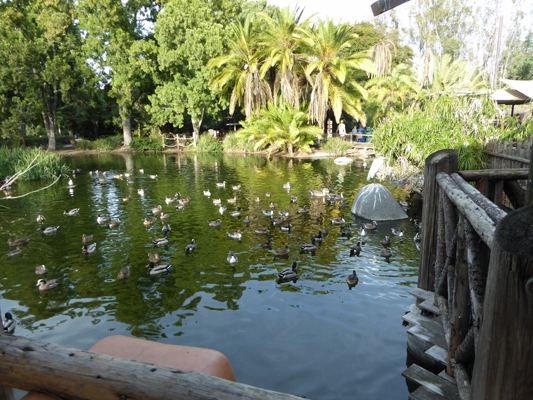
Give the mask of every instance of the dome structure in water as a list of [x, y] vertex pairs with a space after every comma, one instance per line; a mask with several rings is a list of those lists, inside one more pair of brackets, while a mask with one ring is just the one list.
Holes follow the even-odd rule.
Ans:
[[371, 220], [380, 221], [403, 219], [408, 218], [408, 216], [403, 210], [397, 201], [389, 191], [389, 190], [382, 185], [377, 183], [373, 183], [365, 186], [361, 189], [355, 197], [351, 210], [352, 213], [360, 217]]

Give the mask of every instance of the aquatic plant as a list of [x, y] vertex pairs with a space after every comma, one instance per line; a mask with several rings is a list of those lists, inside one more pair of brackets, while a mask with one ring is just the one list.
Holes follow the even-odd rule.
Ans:
[[354, 146], [351, 143], [339, 138], [335, 137], [334, 138], [330, 138], [320, 144], [321, 149], [328, 153], [338, 156], [345, 155], [349, 149], [350, 149]]
[[254, 144], [248, 142], [247, 138], [244, 137], [235, 133], [228, 133], [222, 142], [222, 146], [224, 151], [253, 151]]
[[218, 153], [222, 152], [222, 146], [220, 142], [213, 136], [208, 134], [199, 135], [196, 145], [195, 151], [198, 152]]
[[50, 179], [55, 178], [60, 175], [67, 175], [69, 172], [69, 168], [64, 161], [62, 157], [55, 154], [43, 151], [37, 148], [8, 148], [4, 146], [0, 148], [0, 177], [11, 176], [26, 169], [37, 156], [36, 165], [18, 179], [25, 181], [43, 179]]

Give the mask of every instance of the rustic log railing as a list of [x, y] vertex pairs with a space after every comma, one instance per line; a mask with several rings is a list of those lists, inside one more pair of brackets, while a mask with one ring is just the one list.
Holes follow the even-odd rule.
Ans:
[[[445, 336], [448, 347], [448, 374], [455, 376], [461, 399], [518, 399], [533, 398], [533, 386], [530, 379], [533, 375], [533, 271], [533, 205], [507, 214], [466, 181], [490, 178], [492, 171], [457, 172], [457, 151], [444, 150], [433, 154], [426, 160], [422, 239], [419, 280], [419, 288], [435, 292], [435, 303], [440, 309]], [[499, 180], [515, 179], [524, 172], [499, 174]]]

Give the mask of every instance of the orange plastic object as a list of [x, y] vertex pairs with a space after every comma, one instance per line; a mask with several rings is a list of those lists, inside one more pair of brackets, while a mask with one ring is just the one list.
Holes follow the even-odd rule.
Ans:
[[[120, 335], [115, 335], [104, 338], [92, 346], [89, 350], [91, 352], [142, 362], [149, 363], [162, 367], [175, 368], [190, 371], [194, 371], [229, 380], [236, 381], [234, 373], [229, 361], [225, 355], [215, 350], [209, 349], [176, 345], [171, 345], [154, 342], [142, 339], [133, 338]], [[20, 400], [53, 400], [54, 397], [38, 393], [29, 393]]]

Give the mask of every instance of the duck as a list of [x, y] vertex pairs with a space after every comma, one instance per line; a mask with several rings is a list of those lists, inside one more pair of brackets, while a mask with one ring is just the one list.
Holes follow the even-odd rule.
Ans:
[[324, 238], [329, 234], [329, 230], [327, 226], [323, 228], [322, 233], [322, 234]]
[[283, 188], [286, 189], [291, 189], [291, 185], [290, 182], [285, 183], [287, 184], [283, 184]]
[[355, 270], [353, 270], [353, 273], [348, 276], [347, 279], [347, 283], [350, 285], [356, 285], [358, 282], [358, 278]]
[[159, 205], [156, 207], [151, 209], [151, 212], [154, 214], [160, 214], [163, 210], [163, 209], [161, 205]]
[[266, 192], [265, 196], [269, 198], [271, 197], [271, 193], [270, 192]]
[[209, 197], [211, 196], [211, 193], [209, 189], [205, 190], [203, 190], [203, 195]]
[[124, 175], [124, 177], [128, 178], [132, 175], [131, 174], [126, 172], [122, 175]]
[[105, 183], [106, 182], [106, 178], [105, 177], [103, 178], [99, 178], [99, 182], [101, 183]]
[[96, 249], [96, 243], [94, 243], [88, 246], [85, 244], [83, 245], [82, 250], [82, 254], [88, 255], [94, 253]]
[[149, 226], [153, 224], [157, 221], [157, 217], [156, 219], [155, 217], [150, 219], [145, 218], [143, 222], [143, 223], [145, 226]]
[[349, 203], [345, 202], [341, 202], [340, 204], [339, 202], [337, 206], [339, 210], [344, 209], [349, 207]]
[[376, 221], [372, 221], [372, 223], [363, 223], [363, 227], [367, 230], [373, 230], [377, 229], [377, 223]]
[[145, 194], [144, 189], [138, 189], [137, 193], [141, 196], [145, 196], [143, 195]]
[[392, 253], [390, 249], [391, 248], [386, 248], [384, 245], [380, 251], [380, 255], [387, 258], [391, 257]]
[[53, 280], [47, 281], [44, 279], [39, 279], [36, 286], [38, 286], [40, 291], [44, 291], [52, 289], [58, 286], [60, 282], [61, 278], [58, 278]]
[[163, 212], [161, 212], [160, 217], [161, 220], [165, 220], [170, 218], [171, 216], [170, 214], [166, 214]]
[[331, 199], [340, 200], [344, 199], [344, 192], [339, 193], [341, 194], [328, 194], [327, 196]]
[[260, 197], [256, 196], [254, 199], [256, 203], [260, 203], [261, 201]]
[[290, 199], [290, 202], [294, 204], [298, 202], [298, 198], [296, 194], [294, 197]]
[[157, 175], [152, 175], [154, 174], [148, 176], [152, 179], [157, 179]]
[[416, 233], [415, 238], [414, 236], [414, 240], [416, 243], [420, 243], [421, 242], [421, 238], [420, 233]]
[[109, 221], [110, 219], [110, 217], [108, 216], [100, 216], [100, 214], [98, 214], [96, 219], [97, 223], [101, 224]]
[[35, 268], [35, 273], [38, 275], [44, 275], [48, 273], [48, 270], [46, 266], [44, 265], [37, 265]]
[[57, 232], [60, 226], [55, 226], [57, 227], [46, 227], [48, 228], [41, 227], [40, 231], [42, 235], [43, 234], [47, 235], [52, 234]]
[[404, 230], [402, 229], [403, 230], [398, 230], [394, 228], [391, 228], [392, 233], [396, 236], [401, 238], [402, 237], [404, 236]]
[[268, 234], [270, 230], [269, 229], [268, 227], [265, 227], [261, 228], [257, 228], [253, 231], [257, 234]]
[[270, 235], [267, 242], [261, 244], [260, 247], [265, 248], [271, 248], [273, 244], [272, 238]]
[[148, 267], [147, 273], [153, 276], [157, 276], [163, 273], [167, 272], [171, 270], [171, 265], [169, 264], [164, 264], [156, 265], [152, 262], [151, 261], [148, 265], [149, 269]]
[[354, 256], [355, 255], [359, 256], [362, 250], [361, 246], [361, 242], [357, 242], [356, 245], [352, 246], [350, 250], [350, 256]]
[[315, 242], [313, 238], [311, 241], [311, 243], [302, 244], [300, 247], [302, 251], [308, 252], [312, 252], [317, 250], [317, 245], [316, 247]]
[[6, 312], [5, 314], [5, 318], [3, 322], [3, 329], [4, 333], [9, 334], [13, 334], [15, 330], [16, 326], [16, 322], [13, 318], [11, 313], [10, 312]]
[[188, 244], [185, 248], [186, 253], [190, 253], [195, 251], [197, 247], [196, 242], [195, 244], [195, 239], [192, 239], [190, 244]]
[[346, 236], [350, 236], [352, 235], [352, 231], [349, 225], [347, 228], [345, 228], [341, 229], [341, 235]]
[[118, 217], [116, 220], [111, 222], [108, 224], [109, 228], [119, 227], [117, 226], [119, 226], [121, 221], [120, 221]]
[[169, 205], [173, 202], [175, 202], [177, 199], [173, 197], [174, 198], [170, 198], [169, 196], [166, 196], [165, 201], [166, 204]]
[[130, 276], [130, 267], [128, 266], [124, 267], [118, 272], [117, 279], [122, 280], [128, 279]]
[[421, 243], [419, 242], [415, 242], [415, 246], [418, 252], [422, 251], [421, 250]]
[[126, 201], [131, 201], [132, 200], [132, 196], [127, 196], [129, 197], [125, 197], [121, 200]]
[[346, 223], [343, 213], [342, 215], [341, 213], [340, 218], [338, 218], [330, 219], [332, 225], [342, 225]]
[[251, 221], [249, 217], [250, 216], [246, 216], [243, 221], [243, 223], [247, 225], [251, 223]]
[[278, 217], [280, 218], [272, 219], [271, 222], [273, 225], [280, 225], [284, 223], [285, 222], [283, 217]]
[[7, 244], [11, 247], [19, 247], [25, 245], [29, 242], [30, 239], [28, 238], [23, 238], [13, 241], [10, 237], [7, 242]]
[[168, 244], [169, 242], [169, 240], [167, 236], [167, 232], [163, 232], [164, 236], [163, 238], [159, 238], [154, 240], [152, 243], [159, 246], [164, 246]]
[[181, 203], [184, 204], [189, 204], [191, 200], [191, 198], [189, 197], [186, 198], [181, 200]]
[[391, 246], [391, 241], [390, 236], [386, 235], [384, 239], [381, 242], [382, 246], [387, 247]]
[[276, 206], [272, 201], [269, 206], [270, 209], [273, 210], [277, 207]]
[[139, 173], [144, 174], [144, 169], [139, 169]]
[[82, 243], [88, 243], [93, 241], [94, 235], [88, 235], [82, 234]]
[[175, 206], [176, 210], [180, 211], [183, 210], [185, 206], [182, 200], [178, 200], [178, 204]]
[[220, 183], [216, 183], [216, 186], [219, 187], [224, 187], [225, 189], [226, 181], [224, 181]]
[[289, 217], [289, 213], [288, 209], [287, 211], [282, 211], [278, 210], [278, 212], [279, 216], [284, 218]]
[[297, 266], [297, 262], [293, 260], [291, 267], [280, 272], [278, 275], [280, 279], [288, 279], [286, 280], [295, 279], [297, 276], [297, 272], [296, 270]]
[[230, 264], [234, 264], [238, 262], [238, 260], [236, 256], [234, 251], [231, 251], [228, 253], [227, 260]]
[[364, 226], [363, 225], [359, 231], [359, 235], [362, 236], [366, 236], [367, 234], [367, 233]]
[[273, 215], [273, 210], [262, 210], [264, 216], [268, 217], [272, 217]]
[[69, 179], [68, 183], [68, 187], [73, 187], [75, 186], [73, 180], [71, 179]]
[[222, 220], [218, 219], [215, 221], [208, 221], [208, 225], [211, 227], [217, 228], [221, 226], [221, 221]]
[[399, 201], [399, 203], [402, 208], [406, 208], [408, 209], [410, 207], [410, 203], [406, 201]]
[[46, 218], [42, 215], [38, 215], [36, 219], [37, 222], [40, 223], [44, 223], [44, 222]]
[[312, 236], [312, 240], [321, 242], [324, 239], [322, 235], [322, 231], [318, 231], [317, 235], [313, 237]]
[[161, 262], [161, 259], [158, 253], [149, 253], [148, 256], [149, 262], [151, 262], [155, 264], [157, 264]]
[[283, 226], [280, 227], [280, 230], [283, 231], [290, 232], [291, 229], [293, 225], [289, 223], [287, 225]]
[[309, 213], [309, 209], [308, 209], [307, 205], [303, 205], [305, 206], [303, 208], [299, 208], [297, 211], [298, 214], [305, 214]]
[[290, 251], [288, 246], [283, 247], [285, 248], [275, 249], [273, 251], [274, 255], [277, 256], [288, 256]]
[[64, 215], [71, 216], [77, 215], [79, 213], [80, 209], [81, 208], [75, 208], [73, 209], [64, 211]]
[[227, 206], [222, 206], [222, 204], [219, 208], [219, 212], [222, 216], [223, 214], [227, 209]]
[[311, 190], [309, 191], [311, 195], [311, 196], [316, 197], [322, 197], [327, 196], [325, 195], [329, 193], [329, 190], [324, 188], [323, 189], [317, 190]]
[[220, 198], [218, 199], [213, 199], [213, 203], [216, 207], [216, 205], [220, 205], [222, 202]]
[[334, 198], [332, 199], [327, 199], [326, 202], [328, 205], [335, 205], [337, 201], [338, 200]]
[[322, 223], [324, 219], [323, 214], [324, 213], [320, 213], [319, 217], [316, 218], [316, 222], [318, 223]]
[[22, 254], [22, 250], [21, 250], [20, 246], [13, 250], [5, 254], [9, 257], [14, 257]]
[[242, 238], [242, 234], [241, 230], [237, 230], [236, 232], [232, 232], [226, 231], [227, 234], [229, 238], [236, 239], [240, 240]]
[[232, 186], [232, 189], [235, 191], [237, 191], [241, 189], [241, 185], [239, 184], [240, 185]]
[[241, 208], [239, 206], [236, 211], [232, 211], [228, 214], [232, 217], [237, 217], [241, 215], [241, 211], [240, 213]]
[[418, 220], [418, 218], [417, 220], [416, 218], [412, 220], [413, 226], [416, 230], [420, 229], [420, 224]]

